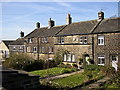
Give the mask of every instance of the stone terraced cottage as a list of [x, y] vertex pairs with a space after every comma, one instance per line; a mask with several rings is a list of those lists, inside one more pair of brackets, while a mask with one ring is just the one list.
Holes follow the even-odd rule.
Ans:
[[67, 23], [66, 25], [56, 26], [55, 25], [54, 21], [50, 19], [48, 23], [49, 25], [46, 27], [40, 27], [40, 23], [38, 22], [36, 25], [37, 28], [30, 33], [24, 37], [24, 33], [22, 31], [21, 34], [21, 38], [17, 39], [13, 44], [9, 46], [11, 53], [14, 52], [21, 52], [26, 53], [38, 60], [38, 59], [49, 60], [53, 60], [54, 58], [55, 53], [59, 51], [60, 50], [66, 50], [67, 52], [68, 53], [64, 53], [63, 60], [63, 62], [76, 63], [78, 62], [78, 59], [83, 57], [83, 53], [85, 55], [85, 59], [88, 60], [89, 58], [93, 60], [94, 60], [95, 64], [102, 65], [110, 65], [114, 67], [117, 71], [120, 61], [120, 26], [119, 28], [120, 18], [118, 17], [114, 18], [110, 18], [104, 19], [104, 12], [100, 11], [102, 12], [98, 12], [98, 19], [94, 20], [78, 22], [72, 23], [72, 19], [70, 15], [71, 14], [68, 14], [66, 19]]

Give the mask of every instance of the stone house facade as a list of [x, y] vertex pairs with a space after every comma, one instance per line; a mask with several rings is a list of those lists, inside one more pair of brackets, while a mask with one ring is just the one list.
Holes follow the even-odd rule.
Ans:
[[[37, 28], [23, 38], [24, 40], [19, 39], [22, 41], [24, 41], [24, 45], [23, 43], [24, 47], [25, 45], [24, 52], [29, 54], [32, 58], [33, 57], [38, 60], [38, 59], [49, 60], [53, 60], [56, 52], [62, 49], [65, 50], [67, 50], [69, 53], [64, 54], [63, 59], [64, 62], [75, 63], [73, 62], [78, 62], [78, 59], [83, 57], [83, 54], [86, 54], [86, 60], [89, 58], [93, 60], [94, 60], [95, 63], [99, 65], [111, 65], [116, 68], [118, 67], [118, 65], [120, 57], [120, 33], [119, 22], [120, 18], [119, 17], [115, 18], [112, 18], [104, 19], [104, 12], [99, 12], [98, 15], [98, 19], [94, 20], [78, 22], [72, 23], [72, 19], [70, 15], [71, 14], [68, 14], [66, 19], [67, 23], [66, 25], [56, 26], [55, 27], [54, 21], [50, 19], [48, 22], [49, 27], [40, 27], [40, 23], [37, 23], [36, 26]], [[14, 46], [13, 44], [12, 48]]]

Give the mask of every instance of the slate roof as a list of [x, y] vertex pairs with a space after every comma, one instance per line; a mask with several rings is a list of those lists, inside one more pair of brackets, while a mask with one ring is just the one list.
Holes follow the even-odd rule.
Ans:
[[24, 38], [18, 38], [17, 40], [11, 43], [11, 45], [24, 45]]
[[[43, 37], [48, 37], [57, 36], [74, 35], [87, 34], [102, 33], [116, 32], [120, 32], [120, 25], [119, 27], [120, 21], [120, 16], [118, 19], [118, 17], [116, 18], [111, 18], [105, 19], [100, 22], [98, 22], [98, 20], [83, 21], [81, 22], [72, 23], [68, 25], [54, 26], [50, 28], [46, 27], [44, 27], [37, 29], [34, 30], [23, 38], [28, 38]], [[18, 39], [11, 44], [13, 45], [23, 45], [24, 43], [24, 39], [18, 38], [20, 39]]]
[[89, 21], [86, 21], [74, 23], [69, 24], [67, 27], [58, 34], [56, 35], [69, 35], [82, 34], [90, 33], [90, 32], [98, 22], [96, 21], [98, 20], [93, 20]]
[[[99, 33], [103, 33], [107, 32], [105, 33], [113, 32], [117, 32], [115, 31], [119, 32], [120, 30], [120, 25], [119, 27], [120, 22], [120, 18], [108, 18], [110, 19], [106, 19], [102, 20], [99, 24], [98, 20], [93, 20], [80, 22], [74, 23], [69, 24], [66, 28], [59, 33], [58, 32], [57, 36], [73, 35], [86, 34]], [[93, 32], [90, 31], [94, 30], [93, 31]]]
[[59, 26], [54, 26], [50, 28], [46, 27], [41, 27], [43, 28], [36, 29], [29, 34], [25, 36], [25, 38], [29, 38], [38, 37], [44, 37], [55, 36], [55, 34], [56, 34], [62, 30], [62, 29], [66, 27], [66, 25], [63, 25]]
[[103, 32], [102, 33], [106, 32], [110, 33], [108, 32], [114, 32], [118, 31], [116, 32], [120, 31], [120, 25], [119, 27], [120, 23], [120, 17], [118, 18], [114, 18], [104, 19], [98, 26], [94, 31], [93, 33], [99, 33]]
[[2, 40], [2, 43], [3, 41], [5, 45], [9, 48], [9, 45], [16, 40]]

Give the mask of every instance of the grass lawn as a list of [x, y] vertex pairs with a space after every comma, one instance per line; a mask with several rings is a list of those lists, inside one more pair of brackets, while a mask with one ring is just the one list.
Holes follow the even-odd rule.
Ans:
[[92, 65], [88, 65], [90, 66], [87, 66], [85, 72], [79, 73], [66, 77], [58, 79], [57, 79], [50, 81], [44, 81], [43, 80], [42, 85], [46, 85], [45, 86], [47, 85], [51, 87], [60, 88], [72, 88], [80, 85], [90, 80], [97, 79], [99, 79], [104, 76], [100, 71], [101, 66]]
[[99, 78], [103, 76], [99, 73], [97, 72], [92, 72], [92, 77], [88, 77], [90, 76], [86, 73], [84, 71], [83, 73], [79, 73], [71, 76], [60, 79], [52, 80], [53, 86], [55, 86], [59, 88], [62, 88], [60, 87], [64, 88], [69, 87], [70, 88], [75, 87], [85, 82], [94, 78]]
[[72, 72], [74, 70], [72, 69], [66, 68], [54, 67], [55, 68], [51, 68], [42, 70], [31, 71], [30, 73], [37, 74], [35, 75], [40, 75], [41, 79], [43, 77], [53, 76], [54, 75], [65, 73], [64, 71]]

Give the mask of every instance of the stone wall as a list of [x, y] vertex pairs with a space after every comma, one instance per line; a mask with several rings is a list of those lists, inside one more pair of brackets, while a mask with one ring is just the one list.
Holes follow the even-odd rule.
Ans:
[[[94, 35], [94, 57], [96, 58], [94, 58], [96, 65], [98, 62], [98, 55], [104, 55], [105, 57], [105, 64], [107, 65], [111, 65], [111, 63], [110, 56], [116, 54], [114, 55], [118, 55], [118, 59], [120, 63], [120, 33], [108, 33], [106, 34], [98, 34]], [[105, 44], [103, 45], [98, 45], [98, 40], [97, 39], [99, 35], [101, 35], [105, 37], [104, 40], [105, 38], [104, 42], [105, 40]]]

